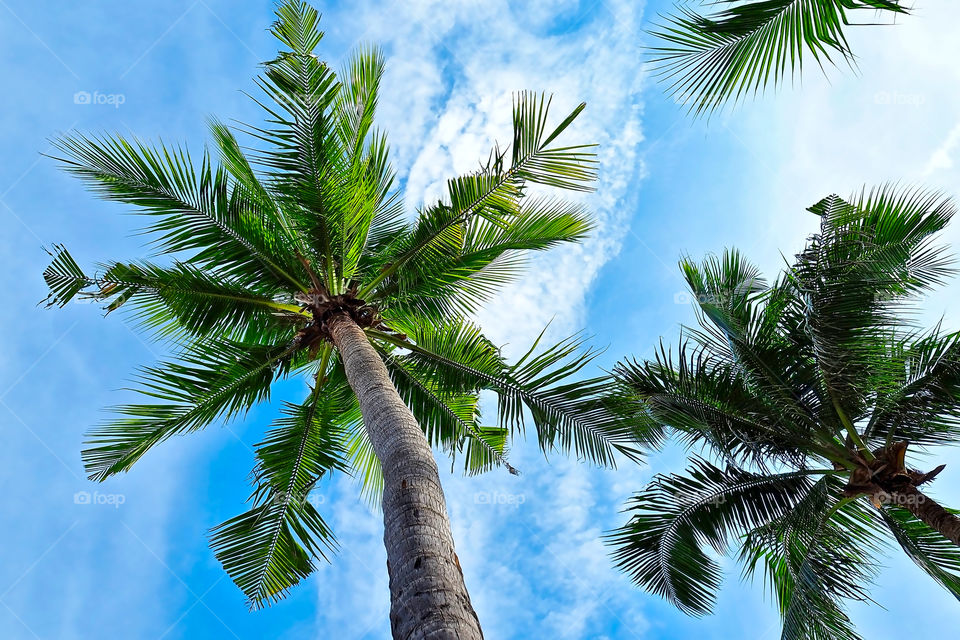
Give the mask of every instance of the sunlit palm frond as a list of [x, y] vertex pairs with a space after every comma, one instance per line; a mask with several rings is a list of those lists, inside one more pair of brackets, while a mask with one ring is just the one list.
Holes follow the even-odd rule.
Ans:
[[279, 343], [292, 338], [292, 327], [309, 319], [298, 305], [277, 300], [279, 292], [276, 288], [258, 286], [255, 282], [248, 286], [223, 277], [219, 277], [187, 263], [175, 263], [168, 268], [145, 262], [104, 264], [102, 271], [92, 276], [86, 275], [64, 247], [54, 246], [54, 260], [43, 274], [51, 290], [46, 304], [63, 306], [77, 295], [101, 303], [108, 313], [121, 308], [132, 308], [134, 316], [144, 327], [155, 331], [162, 336], [182, 334], [193, 336], [218, 335], [222, 338], [262, 344]]
[[473, 312], [522, 274], [528, 252], [545, 250], [562, 244], [581, 241], [593, 226], [582, 205], [542, 196], [523, 199], [515, 216], [497, 222], [477, 218], [470, 226], [452, 228], [446, 242], [435, 244], [432, 252], [410, 263], [376, 293], [374, 297], [395, 309], [407, 309], [410, 313], [442, 316]]
[[306, 290], [296, 261], [279, 234], [276, 222], [245, 189], [231, 184], [224, 169], [215, 166], [205, 152], [198, 169], [186, 150], [159, 145], [153, 149], [138, 141], [130, 142], [119, 136], [95, 138], [76, 135], [59, 138], [54, 144], [66, 156], [60, 159], [66, 170], [80, 177], [99, 195], [105, 198], [131, 204], [156, 219], [146, 230], [154, 235], [160, 251], [171, 254], [190, 253], [190, 262], [245, 282], [270, 282], [279, 287]]
[[257, 447], [257, 465], [254, 471], [255, 489], [250, 510], [223, 523], [211, 531], [211, 545], [226, 571], [247, 596], [253, 609], [276, 601], [315, 569], [314, 562], [336, 548], [336, 542], [332, 532], [310, 499], [310, 492], [318, 481], [332, 471], [345, 469], [339, 421], [344, 406], [350, 403], [351, 394], [344, 378], [336, 382], [319, 384], [303, 405], [286, 404], [284, 414]]
[[361, 287], [359, 296], [368, 298], [382, 283], [386, 283], [411, 262], [429, 261], [458, 251], [468, 235], [471, 222], [474, 218], [505, 225], [520, 214], [525, 185], [531, 183], [571, 190], [589, 191], [596, 176], [593, 145], [560, 146], [553, 144], [582, 111], [585, 105], [581, 104], [551, 130], [547, 125], [550, 101], [543, 95], [527, 92], [519, 94], [514, 103], [513, 136], [509, 160], [507, 150], [493, 149], [485, 165], [479, 171], [448, 181], [448, 200], [422, 210], [415, 226], [401, 241], [393, 246], [393, 253], [381, 271]]
[[87, 437], [83, 458], [86, 469], [92, 479], [102, 480], [111, 475], [128, 469], [150, 448], [172, 436], [200, 429], [219, 419], [227, 419], [243, 413], [255, 404], [269, 397], [271, 383], [285, 371], [284, 359], [293, 352], [288, 348], [220, 341], [196, 343], [176, 360], [141, 370], [137, 392], [161, 403], [124, 405], [114, 408], [119, 417], [91, 431]]
[[656, 73], [669, 84], [669, 93], [697, 115], [710, 113], [728, 103], [735, 103], [748, 96], [782, 84], [786, 78], [802, 71], [805, 56], [822, 68], [841, 59], [852, 65], [855, 61], [844, 32], [850, 24], [849, 15], [860, 10], [905, 14], [909, 11], [897, 0], [722, 0], [717, 3], [723, 8], [713, 15], [705, 16], [687, 7], [680, 8], [651, 34], [664, 42], [651, 48]]
[[[405, 358], [426, 375], [439, 375], [453, 388], [494, 391], [498, 399], [499, 423], [515, 434], [522, 433], [529, 418], [535, 427], [540, 445], [544, 452], [559, 450], [600, 465], [614, 466], [616, 452], [636, 460], [640, 455], [638, 443], [643, 437], [636, 416], [623, 414], [606, 396], [611, 380], [605, 376], [570, 382], [565, 381], [581, 371], [594, 359], [595, 353], [583, 349], [583, 340], [576, 336], [543, 348], [538, 340], [525, 355], [508, 366], [490, 342], [471, 324], [459, 321], [442, 326], [424, 324], [408, 328], [411, 341], [394, 343], [410, 352]], [[389, 336], [380, 335], [382, 339], [392, 340]]]

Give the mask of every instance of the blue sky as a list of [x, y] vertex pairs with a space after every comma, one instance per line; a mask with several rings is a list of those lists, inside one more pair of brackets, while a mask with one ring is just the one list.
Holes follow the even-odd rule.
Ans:
[[[330, 481], [316, 490], [344, 548], [334, 561], [272, 609], [252, 614], [206, 547], [206, 530], [243, 509], [252, 450], [276, 407], [259, 407], [247, 420], [165, 443], [124, 476], [95, 487], [84, 479], [79, 454], [82, 432], [103, 417], [102, 407], [117, 403], [135, 366], [154, 362], [163, 349], [130, 331], [119, 315], [104, 319], [94, 306], [74, 306], [54, 312], [35, 305], [44, 294], [42, 245], [63, 241], [83, 264], [145, 254], [125, 207], [96, 201], [43, 155], [50, 137], [65, 130], [114, 131], [202, 146], [207, 115], [256, 123], [261, 113], [240, 90], [251, 91], [255, 66], [276, 50], [265, 31], [273, 10], [270, 2], [229, 3], [224, 0], [54, 3], [0, 0], [0, 149], [0, 275], [7, 302], [0, 309], [1, 522], [0, 638], [295, 638], [326, 635], [350, 640], [388, 638], [386, 577], [379, 516], [361, 501], [350, 479]], [[495, 139], [508, 139], [510, 91], [529, 88], [554, 92], [559, 107], [589, 102], [575, 135], [601, 144], [601, 182], [588, 201], [601, 221], [596, 236], [583, 246], [567, 248], [534, 260], [528, 278], [479, 314], [490, 335], [510, 350], [522, 348], [550, 319], [557, 335], [585, 328], [606, 351], [603, 366], [625, 355], [646, 356], [661, 335], [672, 341], [692, 310], [678, 302], [677, 258], [739, 245], [771, 274], [813, 228], [804, 208], [828, 194], [892, 180], [923, 183], [959, 196], [960, 43], [952, 33], [960, 8], [929, 2], [895, 27], [859, 30], [851, 39], [862, 60], [859, 74], [833, 72], [828, 81], [812, 73], [796, 86], [705, 122], [692, 122], [640, 69], [642, 28], [666, 3], [617, 0], [359, 2], [320, 4], [327, 33], [321, 51], [336, 62], [358, 42], [380, 42], [389, 60], [379, 123], [389, 132], [409, 207], [438, 194], [443, 178], [475, 166]], [[714, 617], [693, 621], [633, 587], [610, 567], [597, 536], [620, 521], [618, 506], [655, 472], [678, 468], [679, 452], [668, 451], [643, 468], [592, 469], [558, 457], [545, 461], [532, 444], [518, 443], [512, 460], [524, 475], [444, 476], [455, 536], [469, 587], [489, 638], [777, 638], [777, 618], [758, 585], [738, 585], [734, 566]], [[908, 562], [893, 555], [875, 593], [882, 607], [853, 609], [867, 639], [927, 638], [957, 619], [957, 604]], [[928, 299], [928, 316], [957, 327], [957, 284]], [[960, 457], [951, 451], [935, 492], [960, 506]], [[97, 493], [90, 504], [75, 504], [76, 493]], [[957, 246], [957, 226], [947, 236]]]

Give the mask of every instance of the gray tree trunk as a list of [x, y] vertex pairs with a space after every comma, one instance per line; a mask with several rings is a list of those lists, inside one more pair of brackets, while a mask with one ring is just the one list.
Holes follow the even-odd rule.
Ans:
[[348, 315], [342, 314], [329, 319], [328, 325], [331, 336], [341, 355], [348, 380], [359, 401], [365, 427], [383, 471], [384, 485], [383, 500], [384, 534], [391, 595], [390, 621], [394, 640], [479, 640], [483, 637], [477, 616], [472, 606], [455, 550], [436, 462], [422, 430], [394, 387], [384, 364], [360, 327]]
[[894, 503], [907, 509], [916, 517], [960, 547], [960, 518], [949, 512], [938, 503], [914, 487], [909, 486], [894, 493], [895, 499]]

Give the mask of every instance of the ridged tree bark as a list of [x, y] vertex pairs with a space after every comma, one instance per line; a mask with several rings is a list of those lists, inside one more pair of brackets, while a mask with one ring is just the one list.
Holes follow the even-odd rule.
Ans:
[[394, 640], [479, 640], [483, 637], [477, 616], [471, 604], [455, 549], [437, 466], [432, 452], [418, 423], [395, 389], [384, 364], [360, 327], [347, 314], [339, 314], [328, 320], [328, 328], [333, 341], [340, 351], [349, 383], [358, 398], [366, 430], [382, 467], [384, 483], [383, 498], [384, 534], [391, 594], [390, 620]]
[[956, 515], [951, 513], [938, 503], [914, 487], [908, 486], [894, 493], [894, 504], [907, 509], [916, 517], [954, 543], [960, 547], [960, 518]]

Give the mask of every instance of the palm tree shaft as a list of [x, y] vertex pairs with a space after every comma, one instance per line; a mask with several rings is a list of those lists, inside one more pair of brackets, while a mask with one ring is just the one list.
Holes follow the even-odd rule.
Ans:
[[[455, 550], [443, 493], [434, 457], [421, 428], [392, 383], [385, 365], [359, 326], [346, 313], [332, 317], [328, 325], [332, 339], [342, 355], [347, 378], [358, 399], [366, 430], [382, 467], [384, 486], [382, 502], [391, 596], [391, 622], [394, 638], [416, 640], [429, 638], [473, 640], [483, 638], [477, 616], [471, 604]], [[423, 621], [419, 612], [429, 612]]]
[[943, 506], [913, 486], [908, 484], [907, 486], [893, 493], [893, 501], [905, 508], [918, 519], [940, 533], [955, 544], [960, 546], [960, 518], [946, 510]]

